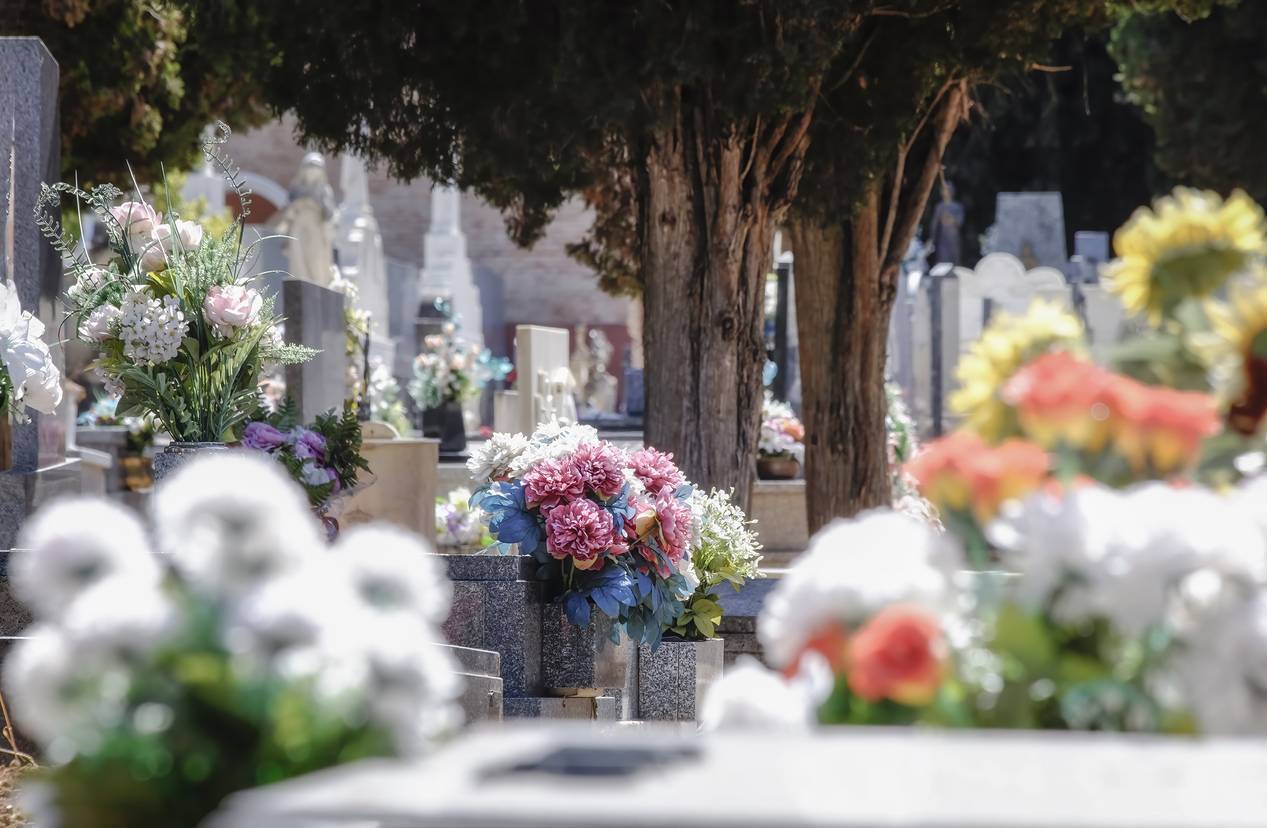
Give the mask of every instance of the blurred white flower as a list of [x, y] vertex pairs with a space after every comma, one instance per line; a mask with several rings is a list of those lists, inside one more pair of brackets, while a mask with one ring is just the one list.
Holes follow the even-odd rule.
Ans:
[[516, 479], [521, 477], [529, 470], [542, 461], [570, 455], [583, 443], [596, 443], [599, 439], [596, 429], [590, 426], [552, 421], [540, 425], [529, 438], [527, 448], [509, 463], [509, 476]]
[[421, 640], [414, 636], [407, 625], [379, 625], [376, 629], [366, 630], [371, 679], [368, 693], [370, 718], [391, 733], [400, 751], [407, 755], [416, 755], [425, 751], [438, 736], [458, 726], [462, 720], [461, 709], [454, 703], [462, 688], [458, 664], [447, 649], [434, 640]]
[[1267, 596], [1260, 592], [1254, 598], [1206, 615], [1201, 624], [1185, 634], [1176, 655], [1169, 665], [1175, 672], [1189, 707], [1198, 722], [1200, 732], [1206, 735], [1267, 736]]
[[1061, 623], [1072, 623], [1103, 617], [1126, 635], [1138, 635], [1152, 625], [1165, 622], [1174, 608], [1177, 592], [1187, 578], [1204, 571], [1235, 583], [1256, 584], [1267, 578], [1267, 548], [1262, 535], [1233, 501], [1197, 487], [1176, 488], [1163, 483], [1149, 483], [1121, 492], [1098, 486], [1086, 486], [1058, 495], [1039, 493], [1005, 507], [1003, 516], [988, 528], [988, 537], [1002, 552], [1004, 561], [1020, 573], [1014, 596], [1032, 611], [1048, 612]]
[[87, 341], [99, 343], [113, 336], [115, 323], [121, 318], [122, 314], [120, 309], [109, 303], [105, 303], [92, 310], [81, 322], [78, 332], [80, 338]]
[[49, 348], [41, 339], [45, 329], [43, 323], [27, 311], [23, 311], [16, 291], [0, 279], [0, 371], [8, 374], [12, 391], [12, 401], [32, 408], [43, 413], [52, 413], [61, 400], [61, 375], [52, 358]]
[[242, 595], [253, 586], [293, 566], [324, 547], [318, 523], [309, 510], [306, 495], [277, 462], [250, 452], [225, 452], [190, 462], [166, 480], [154, 496], [153, 511], [159, 550], [170, 555], [175, 566], [194, 587], [223, 599]]
[[751, 657], [744, 657], [717, 682], [710, 689], [704, 700], [701, 715], [701, 728], [706, 731], [737, 729], [808, 730], [814, 722], [817, 704], [809, 686], [804, 682], [787, 680], [779, 674], [769, 670]]
[[918, 605], [941, 617], [953, 612], [955, 601], [950, 577], [960, 564], [959, 552], [926, 524], [886, 508], [867, 512], [852, 520], [837, 520], [812, 537], [810, 546], [772, 590], [762, 609], [757, 631], [770, 662], [777, 667], [787, 666], [799, 655], [806, 641], [827, 623], [858, 624], [885, 607], [899, 603]]
[[15, 593], [41, 620], [59, 620], [78, 596], [90, 587], [107, 579], [124, 578], [139, 585], [156, 586], [161, 576], [160, 566], [154, 557], [143, 526], [131, 513], [104, 500], [78, 497], [57, 501], [40, 510], [23, 528], [10, 563], [10, 574]]
[[507, 474], [515, 460], [529, 448], [528, 439], [521, 433], [500, 433], [494, 433], [487, 441], [471, 449], [471, 455], [466, 464], [473, 480], [478, 484], [482, 484]]
[[16, 643], [4, 662], [3, 675], [3, 689], [10, 709], [19, 728], [38, 742], [47, 752], [61, 739], [65, 746], [52, 752], [64, 755], [73, 753], [75, 735], [94, 719], [92, 700], [83, 698], [76, 687], [85, 677], [72, 648], [59, 630], [45, 626], [35, 626], [25, 631], [25, 638]]
[[417, 614], [431, 624], [441, 625], [448, 615], [452, 590], [447, 578], [421, 537], [384, 523], [353, 527], [342, 534], [333, 549], [334, 556], [346, 570], [346, 576], [355, 594], [364, 606], [380, 613], [408, 612]]
[[176, 631], [179, 620], [175, 607], [153, 580], [138, 580], [124, 574], [100, 581], [75, 598], [66, 611], [61, 625], [77, 659], [84, 663], [103, 664], [132, 660], [146, 655]]

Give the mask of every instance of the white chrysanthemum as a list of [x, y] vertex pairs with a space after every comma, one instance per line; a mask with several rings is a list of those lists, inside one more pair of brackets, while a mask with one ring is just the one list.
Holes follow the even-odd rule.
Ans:
[[814, 722], [817, 705], [816, 699], [805, 682], [786, 680], [783, 676], [767, 669], [751, 657], [744, 657], [718, 681], [713, 684], [704, 700], [701, 715], [701, 727], [706, 731], [741, 729], [808, 730]]
[[1020, 577], [1015, 595], [1033, 610], [1050, 612], [1060, 622], [1074, 622], [1103, 617], [1129, 636], [1139, 634], [1153, 624], [1165, 622], [1176, 607], [1176, 593], [1189, 577], [1206, 572], [1219, 579], [1246, 585], [1261, 583], [1267, 576], [1267, 545], [1253, 523], [1229, 500], [1201, 488], [1177, 488], [1161, 483], [1150, 483], [1122, 492], [1091, 485], [1057, 496], [1039, 493], [1006, 508], [1003, 517], [989, 528], [988, 535]]
[[123, 344], [124, 355], [140, 364], [155, 365], [165, 363], [175, 357], [188, 330], [188, 324], [175, 296], [164, 296], [160, 301], [139, 288], [124, 295], [121, 305], [119, 321], [119, 337]]
[[98, 716], [98, 707], [104, 700], [97, 691], [107, 688], [85, 688], [84, 681], [87, 677], [74, 649], [59, 630], [44, 626], [36, 626], [27, 630], [24, 639], [16, 643], [4, 663], [3, 688], [10, 709], [19, 728], [38, 742], [48, 757], [63, 761], [74, 755], [77, 736], [86, 730]]
[[40, 510], [23, 528], [10, 563], [10, 573], [15, 593], [42, 620], [59, 620], [74, 600], [90, 587], [109, 578], [125, 578], [139, 584], [156, 585], [162, 574], [154, 557], [143, 526], [131, 513], [104, 500], [88, 498], [72, 498], [55, 502]]
[[473, 481], [480, 485], [507, 474], [513, 462], [529, 448], [528, 438], [519, 433], [495, 433], [484, 443], [472, 449], [471, 455], [466, 464]]
[[451, 586], [422, 538], [404, 530], [385, 524], [352, 527], [341, 535], [333, 550], [334, 556], [346, 570], [346, 577], [362, 603], [378, 612], [416, 612], [429, 623], [440, 625], [447, 618], [451, 599]]
[[529, 447], [510, 463], [510, 477], [519, 479], [529, 470], [542, 461], [566, 456], [574, 453], [577, 447], [584, 443], [594, 443], [599, 441], [597, 430], [590, 426], [575, 424], [564, 424], [557, 421], [551, 421], [538, 427], [529, 440]]
[[155, 582], [138, 580], [125, 575], [107, 579], [94, 585], [74, 600], [66, 611], [61, 625], [79, 660], [89, 663], [127, 662], [145, 656], [177, 630], [179, 619], [175, 607]]
[[190, 462], [168, 478], [155, 494], [153, 508], [159, 551], [169, 554], [178, 570], [196, 588], [218, 597], [233, 597], [300, 562], [324, 546], [318, 524], [310, 512], [305, 492], [287, 475], [281, 465], [265, 457], [244, 451], [222, 453]]
[[837, 520], [812, 537], [809, 548], [772, 590], [763, 607], [757, 629], [765, 652], [775, 668], [789, 665], [801, 651], [806, 641], [829, 622], [857, 625], [885, 607], [900, 603], [916, 604], [940, 616], [953, 610], [954, 600], [950, 577], [959, 564], [959, 553], [927, 525], [885, 508], [867, 512], [852, 520]]

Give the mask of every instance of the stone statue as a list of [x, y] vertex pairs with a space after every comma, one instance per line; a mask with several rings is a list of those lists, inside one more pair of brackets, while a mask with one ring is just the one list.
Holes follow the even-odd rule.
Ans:
[[610, 375], [607, 368], [613, 352], [613, 347], [607, 336], [600, 329], [591, 329], [588, 334], [589, 366], [584, 380], [577, 379], [583, 383], [583, 397], [586, 408], [598, 413], [610, 413], [615, 412], [618, 386], [616, 378]]
[[929, 235], [932, 241], [934, 250], [934, 264], [948, 263], [954, 265], [959, 264], [961, 259], [961, 237], [965, 216], [965, 210], [962, 204], [954, 200], [954, 188], [950, 181], [943, 181], [941, 187], [941, 200], [935, 208], [932, 218]]
[[333, 253], [335, 201], [332, 188], [327, 175], [324, 158], [318, 153], [312, 152], [305, 155], [289, 190], [290, 201], [282, 211], [276, 225], [276, 233], [287, 237], [286, 250], [290, 275], [323, 286], [330, 286], [335, 270]]

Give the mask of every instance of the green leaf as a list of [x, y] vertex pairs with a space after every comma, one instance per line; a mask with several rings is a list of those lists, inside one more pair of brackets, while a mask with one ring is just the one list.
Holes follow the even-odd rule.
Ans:
[[695, 616], [693, 620], [695, 625], [705, 638], [713, 638], [716, 631], [716, 623], [711, 619], [699, 616]]
[[991, 648], [999, 652], [1007, 654], [1019, 661], [1030, 675], [1041, 675], [1049, 672], [1056, 655], [1055, 646], [1042, 619], [1027, 613], [1011, 602], [1002, 604], [997, 615]]

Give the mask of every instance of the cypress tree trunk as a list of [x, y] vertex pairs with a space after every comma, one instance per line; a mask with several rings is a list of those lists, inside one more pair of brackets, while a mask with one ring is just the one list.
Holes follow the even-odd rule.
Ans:
[[646, 444], [673, 453], [682, 470], [700, 487], [733, 488], [736, 501], [746, 508], [755, 471], [765, 349], [763, 332], [765, 279], [769, 271], [774, 223], [781, 217], [795, 189], [808, 139], [809, 112], [764, 125], [709, 124], [706, 107], [693, 108], [680, 91], [672, 124], [656, 132], [645, 148], [639, 224], [642, 249], [646, 394]]
[[808, 220], [792, 221], [786, 226], [795, 258], [795, 292], [800, 344], [803, 414], [807, 441], [805, 471], [809, 527], [813, 532], [834, 518], [891, 503], [885, 422], [884, 370], [888, 325], [895, 293], [883, 285], [875, 242], [879, 203], [873, 191], [848, 224], [824, 226]]
[[[884, 180], [874, 180], [849, 218], [842, 222], [796, 214], [787, 226], [792, 246], [801, 358], [803, 410], [806, 432], [807, 513], [811, 534], [836, 517], [845, 517], [891, 502], [887, 453], [885, 371], [887, 336], [903, 257], [917, 227], [938, 174], [947, 142], [968, 108], [966, 80], [946, 83], [925, 119], [898, 152], [894, 172]], [[907, 159], [919, 159], [906, 176]]]

